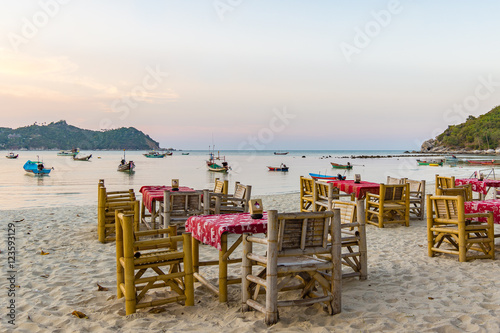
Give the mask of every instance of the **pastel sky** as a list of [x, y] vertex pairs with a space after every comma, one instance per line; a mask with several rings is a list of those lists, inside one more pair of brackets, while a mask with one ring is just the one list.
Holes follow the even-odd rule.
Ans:
[[483, 114], [500, 104], [500, 19], [500, 2], [491, 0], [391, 1], [205, 0], [134, 0], [19, 0], [1, 2], [0, 21], [0, 126], [17, 128], [31, 124], [64, 120], [75, 126], [95, 130], [133, 126], [148, 134], [162, 146], [183, 149], [206, 149], [214, 141], [218, 149], [418, 149], [422, 142], [437, 135], [449, 125], [463, 122], [467, 116]]

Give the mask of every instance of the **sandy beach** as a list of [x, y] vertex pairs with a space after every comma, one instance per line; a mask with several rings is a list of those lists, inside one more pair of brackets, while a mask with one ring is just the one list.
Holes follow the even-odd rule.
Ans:
[[[429, 332], [500, 332], [500, 293], [496, 282], [500, 274], [500, 264], [491, 260], [478, 260], [460, 264], [456, 256], [442, 256], [431, 258], [427, 256], [426, 221], [411, 221], [410, 227], [391, 226], [381, 229], [367, 225], [368, 263], [368, 279], [364, 281], [353, 278], [343, 279], [342, 296], [342, 313], [330, 317], [318, 306], [281, 308], [279, 323], [269, 328], [264, 324], [263, 315], [256, 312], [241, 313], [240, 308], [240, 285], [229, 286], [229, 304], [219, 304], [217, 297], [199, 284], [195, 284], [195, 307], [185, 307], [179, 304], [171, 304], [161, 308], [164, 312], [152, 313], [149, 308], [130, 316], [125, 316], [124, 299], [116, 299], [115, 243], [102, 244], [97, 241], [97, 226], [96, 205], [67, 208], [35, 209], [2, 212], [2, 229], [4, 233], [0, 249], [3, 263], [2, 278], [2, 331], [29, 332], [179, 332], [183, 331], [210, 332], [257, 332], [264, 331], [295, 332]], [[7, 297], [7, 230], [9, 222], [15, 225], [16, 270], [15, 279], [15, 325], [9, 324], [5, 309], [11, 297]], [[290, 212], [298, 209], [298, 194], [286, 194], [275, 196], [262, 196], [265, 208]], [[200, 248], [201, 259], [217, 258], [217, 251], [205, 245]], [[89, 319], [80, 319], [70, 314], [75, 310], [85, 313]], [[217, 276], [215, 269], [207, 274], [214, 281]], [[98, 291], [97, 284], [109, 289], [105, 291]], [[229, 268], [231, 273], [238, 274], [239, 270]]]

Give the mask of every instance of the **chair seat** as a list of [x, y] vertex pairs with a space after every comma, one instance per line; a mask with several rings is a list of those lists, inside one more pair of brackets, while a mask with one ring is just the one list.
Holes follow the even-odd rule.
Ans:
[[311, 270], [322, 270], [333, 269], [333, 265], [331, 260], [326, 260], [315, 257], [303, 255], [305, 256], [282, 257], [279, 257], [277, 265], [278, 267], [278, 273], [282, 267], [290, 271], [295, 265], [298, 271], [307, 271], [306, 267], [309, 266], [311, 267]]
[[183, 259], [184, 255], [183, 252], [163, 251], [157, 251], [150, 253], [145, 253], [139, 252], [140, 256], [134, 259], [134, 263], [136, 267], [142, 265], [159, 264], [165, 262], [171, 262], [171, 261]]

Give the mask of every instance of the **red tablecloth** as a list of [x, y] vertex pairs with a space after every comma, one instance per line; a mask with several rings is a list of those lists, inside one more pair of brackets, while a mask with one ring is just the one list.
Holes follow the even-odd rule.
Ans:
[[227, 232], [237, 234], [242, 234], [246, 232], [253, 233], [263, 233], [267, 232], [267, 213], [264, 213], [262, 219], [252, 219], [249, 213], [242, 213], [238, 214], [203, 215], [189, 217], [185, 225], [186, 231], [191, 232], [193, 237], [205, 244], [211, 245], [221, 251], [221, 238], [223, 233]]
[[455, 185], [459, 185], [470, 184], [472, 185], [472, 191], [481, 193], [485, 195], [486, 195], [490, 187], [500, 187], [500, 180], [494, 180], [486, 179], [482, 181], [478, 179], [474, 178], [469, 178], [465, 179], [455, 179]]
[[355, 194], [356, 198], [361, 199], [365, 197], [367, 192], [375, 194], [379, 194], [380, 184], [371, 182], [362, 181], [359, 183], [354, 183], [354, 180], [332, 180], [327, 183], [332, 183], [335, 187], [339, 188], [339, 190], [348, 194]]
[[[173, 188], [170, 186], [142, 186], [139, 191], [143, 197], [143, 202], [146, 208], [151, 212], [152, 204], [153, 200], [163, 200], [163, 194], [164, 190], [170, 191]], [[187, 192], [194, 191], [194, 189], [187, 187], [180, 186], [179, 191], [183, 192]]]
[[464, 211], [467, 215], [467, 213], [480, 213], [493, 212], [494, 219], [494, 223], [500, 224], [500, 199], [495, 199], [493, 200], [471, 201], [466, 201], [464, 204], [465, 208]]

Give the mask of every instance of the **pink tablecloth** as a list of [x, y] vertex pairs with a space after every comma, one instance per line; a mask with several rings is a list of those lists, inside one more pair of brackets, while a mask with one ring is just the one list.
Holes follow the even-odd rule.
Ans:
[[493, 200], [471, 201], [466, 201], [464, 204], [465, 208], [464, 211], [467, 215], [467, 213], [480, 213], [493, 212], [494, 220], [494, 224], [500, 224], [500, 199], [495, 199]]
[[481, 193], [485, 195], [486, 195], [490, 187], [500, 187], [500, 180], [494, 180], [486, 179], [482, 181], [478, 179], [474, 178], [469, 178], [465, 179], [455, 179], [455, 185], [459, 185], [470, 184], [472, 185], [472, 191]]
[[[151, 212], [152, 204], [153, 200], [163, 200], [163, 191], [165, 190], [169, 191], [173, 188], [170, 186], [142, 186], [139, 191], [143, 197], [143, 202], [146, 208]], [[180, 192], [187, 192], [194, 191], [194, 189], [187, 187], [182, 187], [182, 186], [178, 188]]]
[[332, 183], [335, 187], [339, 188], [339, 190], [348, 194], [355, 194], [356, 198], [361, 199], [365, 197], [367, 192], [375, 194], [379, 194], [380, 184], [371, 182], [362, 181], [359, 183], [354, 183], [354, 180], [332, 180], [327, 183]]
[[189, 217], [185, 225], [186, 231], [191, 232], [193, 237], [205, 244], [211, 245], [221, 251], [221, 238], [223, 233], [227, 232], [237, 234], [242, 234], [246, 232], [253, 233], [263, 233], [267, 232], [267, 213], [264, 213], [262, 219], [252, 219], [249, 213], [242, 213], [238, 214], [203, 215]]

